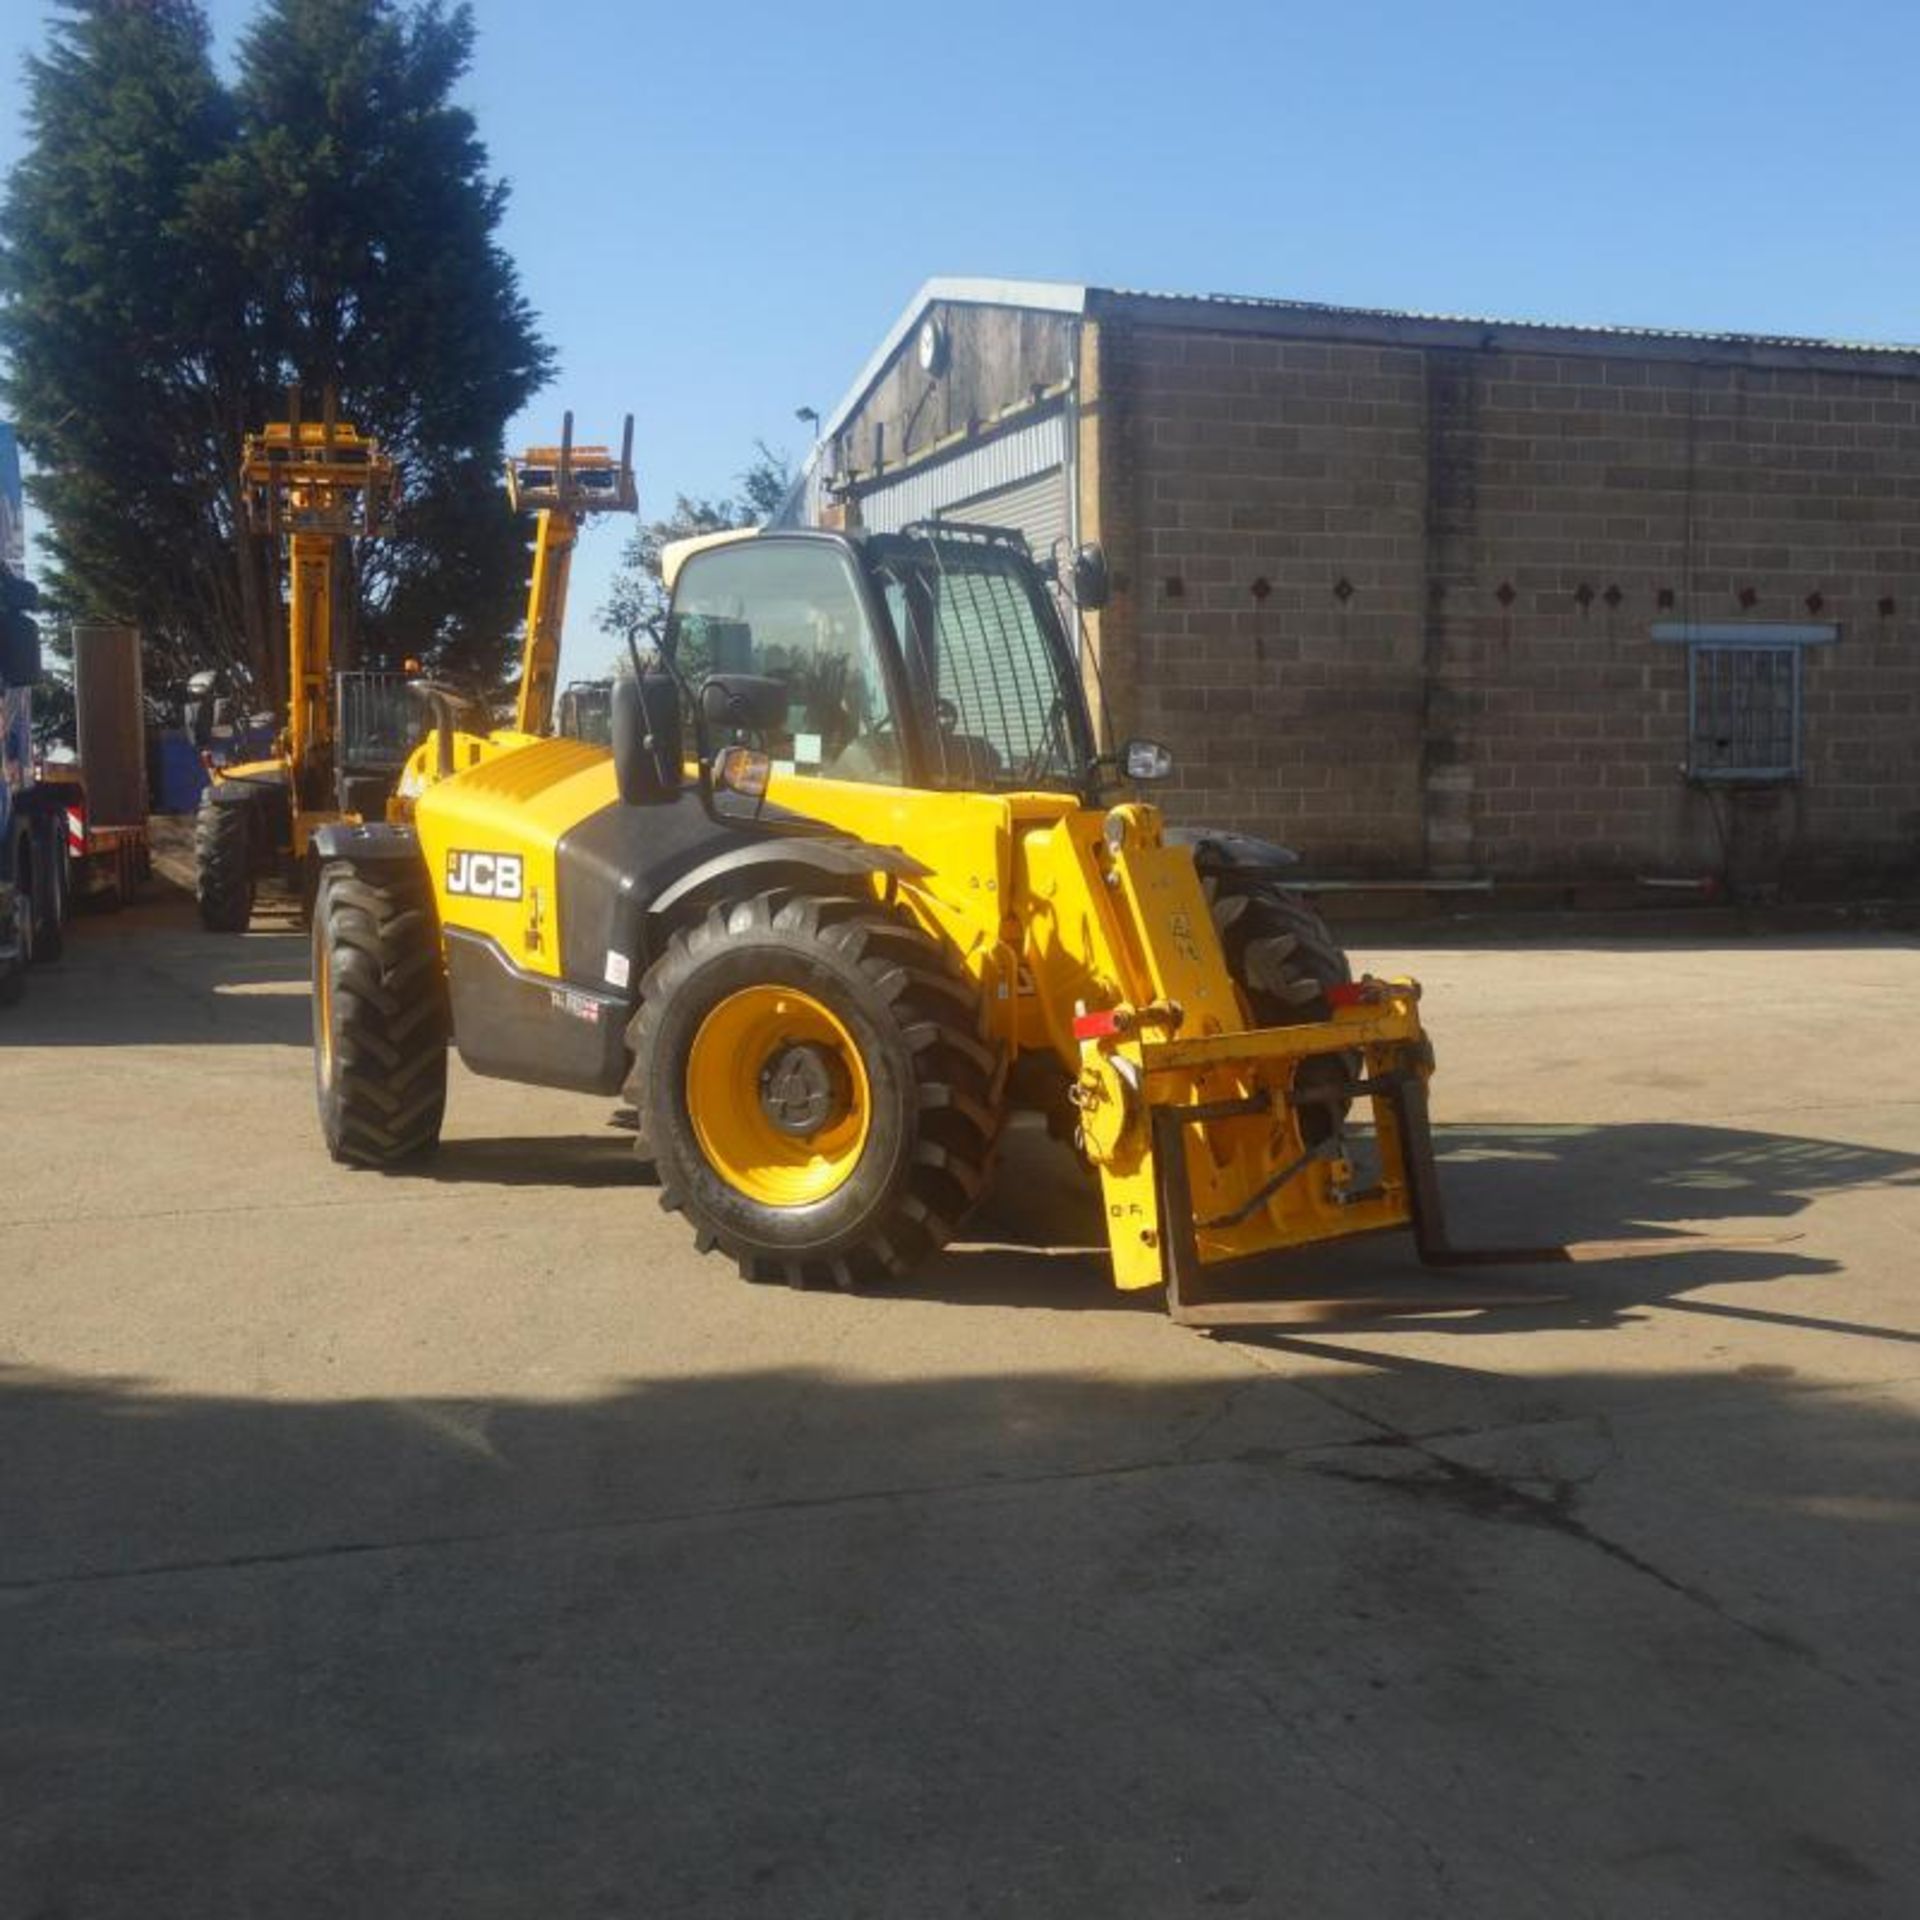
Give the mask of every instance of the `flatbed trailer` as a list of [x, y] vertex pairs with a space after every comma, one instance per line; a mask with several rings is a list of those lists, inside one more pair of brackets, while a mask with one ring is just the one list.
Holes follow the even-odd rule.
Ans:
[[69, 898], [76, 904], [91, 904], [115, 908], [130, 902], [152, 875], [151, 846], [147, 826], [101, 824], [89, 818], [84, 781], [54, 782], [61, 809], [69, 883]]

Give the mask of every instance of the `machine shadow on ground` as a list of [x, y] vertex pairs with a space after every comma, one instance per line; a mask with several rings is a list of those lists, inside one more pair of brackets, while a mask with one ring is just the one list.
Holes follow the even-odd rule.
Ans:
[[[1545, 1126], [1440, 1125], [1434, 1131], [1450, 1222], [1462, 1244], [1533, 1244], [1673, 1236], [1676, 1250], [1655, 1256], [1524, 1270], [1566, 1298], [1432, 1320], [1456, 1332], [1618, 1324], [1635, 1309], [1670, 1303], [1697, 1289], [1833, 1273], [1837, 1264], [1791, 1226], [1816, 1196], [1868, 1187], [1920, 1187], [1920, 1155], [1751, 1130], [1672, 1123]], [[996, 1185], [955, 1246], [901, 1290], [909, 1297], [955, 1304], [1127, 1310], [1159, 1306], [1159, 1294], [1120, 1295], [1110, 1287], [1097, 1190], [1066, 1151], [1035, 1130], [1012, 1131]], [[1310, 1295], [1365, 1291], [1423, 1275], [1409, 1234], [1388, 1234], [1275, 1256], [1263, 1275], [1275, 1289]], [[1711, 1245], [1752, 1235], [1758, 1245]]]
[[55, 1047], [265, 1045], [307, 1048], [311, 1045], [310, 958], [305, 934], [271, 930], [273, 923], [263, 919], [246, 935], [211, 934], [199, 929], [192, 900], [168, 888], [115, 915], [84, 915], [70, 930], [64, 959], [33, 970], [25, 1000], [0, 1023], [0, 1045]]
[[658, 1182], [651, 1165], [636, 1157], [632, 1131], [611, 1128], [600, 1134], [544, 1135], [446, 1138], [428, 1160], [396, 1169], [388, 1177], [398, 1180], [425, 1179], [453, 1186], [476, 1185], [589, 1189], [628, 1186], [654, 1189]]
[[[1226, 1910], [1358, 1920], [1684, 1912], [1698, 1920], [1790, 1911], [1806, 1920], [1911, 1912], [1920, 1891], [1910, 1810], [1916, 1423], [1882, 1396], [1799, 1392], [1729, 1370], [1532, 1377], [1503, 1409], [1467, 1371], [1424, 1363], [1416, 1385], [1473, 1396], [1470, 1423], [1406, 1424], [1404, 1364], [1351, 1353], [1352, 1368], [1132, 1382], [1070, 1371], [880, 1380], [790, 1369], [627, 1382], [595, 1398], [296, 1401], [178, 1397], [143, 1384], [15, 1375], [0, 1382], [0, 1681], [9, 1705], [0, 1753], [0, 1910], [24, 1916], [652, 1915], [796, 1917], [1006, 1911], [1142, 1920]], [[1546, 1422], [1509, 1461], [1493, 1416]]]
[[[1837, 1265], [1792, 1222], [1819, 1195], [1871, 1187], [1920, 1187], [1920, 1155], [1761, 1131], [1670, 1123], [1601, 1125], [1461, 1125], [1435, 1128], [1443, 1185], [1455, 1234], [1466, 1244], [1527, 1244], [1672, 1236], [1675, 1250], [1654, 1256], [1529, 1269], [1526, 1276], [1566, 1297], [1429, 1320], [1451, 1332], [1621, 1324], [1637, 1309], [1677, 1302], [1694, 1290], [1834, 1273]], [[1120, 1294], [1111, 1284], [1097, 1187], [1072, 1156], [1034, 1124], [1009, 1128], [993, 1188], [948, 1251], [884, 1297], [971, 1307], [1018, 1307], [1053, 1311], [1158, 1312], [1159, 1292]], [[634, 1156], [630, 1131], [609, 1123], [601, 1133], [446, 1140], [433, 1158], [380, 1176], [391, 1181], [582, 1189], [655, 1186], [653, 1170]], [[1369, 1291], [1422, 1276], [1410, 1235], [1390, 1234], [1274, 1256], [1266, 1275], [1275, 1289], [1307, 1294]], [[1694, 1311], [1766, 1319], [1761, 1307], [1701, 1303]], [[1850, 1323], [1799, 1314], [1782, 1322], [1846, 1330]]]

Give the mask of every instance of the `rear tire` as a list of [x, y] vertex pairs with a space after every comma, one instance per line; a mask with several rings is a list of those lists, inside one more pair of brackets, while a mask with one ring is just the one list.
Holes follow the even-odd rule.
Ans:
[[427, 1153], [437, 1145], [444, 1113], [447, 1081], [448, 1000], [432, 897], [424, 870], [400, 864], [375, 876], [342, 861], [321, 869], [312, 933], [314, 984], [313, 1007], [316, 1095], [321, 1127], [330, 1155], [339, 1162], [385, 1168]]
[[42, 911], [36, 887], [30, 832], [23, 823], [14, 836], [9, 864], [15, 904], [18, 962], [22, 975], [41, 957], [38, 950], [42, 927]]
[[699, 923], [676, 933], [643, 982], [641, 1005], [628, 1032], [635, 1063], [625, 1091], [640, 1115], [643, 1149], [657, 1164], [663, 1207], [689, 1215], [700, 1251], [724, 1250], [747, 1279], [860, 1289], [903, 1277], [944, 1245], [983, 1191], [1002, 1117], [1003, 1051], [986, 1036], [983, 1004], [973, 983], [921, 927], [865, 898], [776, 891], [715, 908]]
[[195, 820], [196, 898], [203, 927], [212, 932], [244, 932], [250, 923], [256, 885], [251, 869], [251, 805], [247, 803], [216, 804], [210, 796], [202, 799]]
[[[0, 1007], [9, 1007], [17, 1004], [23, 999], [27, 984], [28, 954], [24, 939], [19, 936], [17, 922], [10, 928], [4, 918], [0, 918], [0, 934], [13, 933], [15, 950], [11, 957], [0, 957]], [[26, 903], [17, 894], [10, 899], [0, 894], [0, 916], [14, 915], [24, 910]]]
[[64, 951], [66, 925], [69, 916], [68, 897], [68, 865], [64, 846], [58, 846], [46, 859], [36, 902], [38, 917], [33, 953], [35, 964], [59, 960]]

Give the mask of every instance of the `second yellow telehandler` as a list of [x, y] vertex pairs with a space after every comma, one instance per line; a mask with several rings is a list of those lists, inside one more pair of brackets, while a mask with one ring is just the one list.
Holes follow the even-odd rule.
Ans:
[[259, 879], [278, 876], [294, 888], [303, 905], [311, 901], [317, 872], [312, 835], [326, 821], [382, 816], [417, 729], [405, 673], [335, 670], [335, 556], [340, 545], [377, 536], [389, 525], [396, 494], [396, 469], [376, 441], [337, 418], [330, 390], [319, 421], [303, 420], [297, 388], [288, 394], [288, 418], [247, 436], [242, 452], [241, 486], [249, 533], [286, 545], [289, 705], [270, 758], [215, 769], [195, 817], [196, 897], [202, 922], [210, 931], [243, 932], [249, 926]]

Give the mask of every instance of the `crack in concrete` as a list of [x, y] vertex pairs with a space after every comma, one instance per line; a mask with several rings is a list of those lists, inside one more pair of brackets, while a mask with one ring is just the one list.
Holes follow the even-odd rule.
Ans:
[[63, 1214], [25, 1217], [8, 1223], [12, 1227], [58, 1227], [69, 1233], [77, 1226], [222, 1217], [241, 1214], [257, 1214], [270, 1205], [273, 1212], [327, 1210], [354, 1207], [384, 1207], [456, 1202], [468, 1197], [459, 1187], [450, 1186], [442, 1191], [415, 1194], [391, 1193], [375, 1199], [363, 1194], [298, 1200], [280, 1198], [228, 1205], [201, 1205], [117, 1213]]
[[[1491, 1470], [1473, 1467], [1437, 1450], [1430, 1442], [1311, 1383], [1295, 1380], [1300, 1389], [1329, 1407], [1374, 1428], [1378, 1439], [1348, 1446], [1383, 1445], [1416, 1453], [1432, 1472], [1418, 1476], [1385, 1476], [1356, 1471], [1335, 1461], [1306, 1462], [1308, 1471], [1416, 1499], [1438, 1495], [1481, 1518], [1538, 1527], [1591, 1548], [1774, 1651], [1785, 1654], [1850, 1692], [1858, 1692], [1857, 1682], [1827, 1666], [1814, 1648], [1790, 1635], [1754, 1622], [1735, 1612], [1708, 1591], [1671, 1573], [1580, 1519], [1574, 1510], [1577, 1495], [1602, 1469], [1583, 1477], [1539, 1476], [1548, 1490], [1539, 1495]], [[1501, 1429], [1489, 1428], [1477, 1431], [1491, 1435]]]
[[[1443, 1847], [1393, 1803], [1374, 1795], [1346, 1777], [1312, 1739], [1310, 1726], [1300, 1716], [1288, 1713], [1251, 1674], [1236, 1670], [1231, 1677], [1293, 1739], [1302, 1757], [1312, 1764], [1332, 1790], [1383, 1819], [1393, 1829], [1403, 1834], [1419, 1848], [1436, 1890], [1443, 1898], [1445, 1912], [1454, 1910], [1456, 1890], [1447, 1855]], [[1495, 1827], [1477, 1831], [1473, 1844], [1499, 1855], [1547, 1897], [1555, 1913], [1598, 1917], [1599, 1907], [1582, 1904], [1569, 1908], [1568, 1901], [1577, 1897], [1566, 1887], [1550, 1881], [1535, 1862], [1508, 1843]]]
[[[26, 1594], [144, 1580], [290, 1566], [323, 1561], [596, 1536], [910, 1501], [960, 1498], [1225, 1466], [1303, 1465], [1316, 1475], [1414, 1498], [1438, 1496], [1479, 1518], [1538, 1527], [1588, 1547], [1775, 1652], [1785, 1654], [1852, 1693], [1858, 1683], [1827, 1666], [1814, 1648], [1790, 1635], [1746, 1619], [1704, 1589], [1674, 1575], [1577, 1517], [1576, 1498], [1618, 1457], [1617, 1442], [1603, 1420], [1612, 1453], [1583, 1475], [1534, 1475], [1547, 1489], [1542, 1493], [1438, 1451], [1435, 1441], [1517, 1433], [1562, 1422], [1534, 1420], [1413, 1432], [1352, 1404], [1333, 1391], [1276, 1367], [1258, 1348], [1241, 1348], [1252, 1366], [1248, 1377], [1227, 1389], [1221, 1405], [1168, 1456], [1017, 1476], [997, 1475], [814, 1495], [802, 1495], [529, 1525], [473, 1528], [387, 1539], [345, 1540], [244, 1553], [0, 1578], [0, 1594]], [[1265, 1379], [1275, 1379], [1369, 1431], [1348, 1441], [1319, 1438], [1277, 1447], [1252, 1446], [1221, 1454], [1194, 1455], [1197, 1443], [1225, 1421], [1243, 1396]], [[1355, 1469], [1330, 1456], [1381, 1446], [1411, 1452], [1430, 1470], [1416, 1477], [1379, 1475]], [[1833, 1391], [1865, 1391], [1877, 1383], [1835, 1383]]]
[[814, 1495], [803, 1495], [529, 1525], [454, 1530], [388, 1539], [346, 1540], [245, 1553], [0, 1578], [0, 1593], [19, 1593], [147, 1579], [298, 1564], [311, 1561], [607, 1534], [916, 1500], [999, 1494], [1073, 1483], [1124, 1479], [1164, 1472], [1272, 1462], [1349, 1445], [1373, 1443], [1319, 1438], [1289, 1447], [1190, 1458], [1174, 1456], [1017, 1476], [1001, 1475]]

